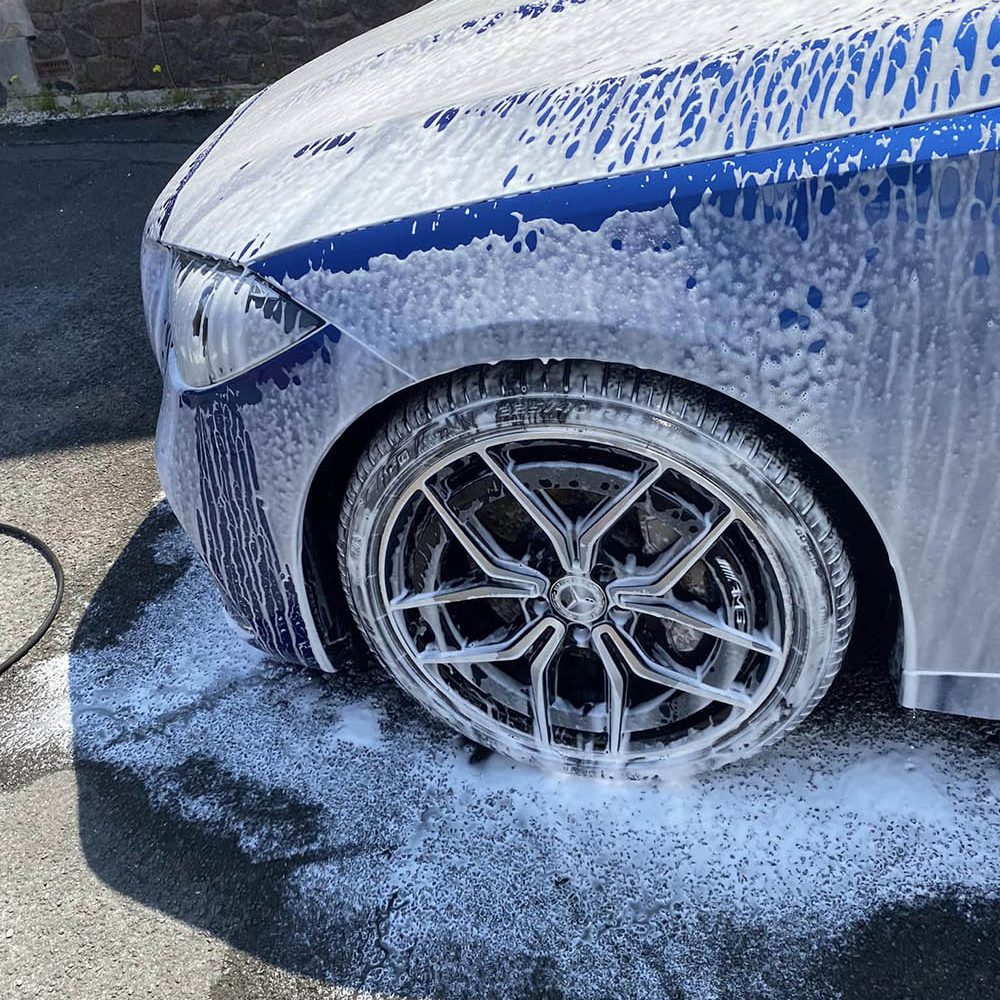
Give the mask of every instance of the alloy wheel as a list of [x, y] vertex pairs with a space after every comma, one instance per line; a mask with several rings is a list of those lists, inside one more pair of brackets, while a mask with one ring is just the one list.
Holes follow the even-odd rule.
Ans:
[[781, 676], [790, 641], [789, 588], [780, 564], [749, 509], [719, 482], [681, 456], [624, 435], [566, 427], [497, 432], [438, 455], [401, 494], [388, 516], [378, 552], [379, 602], [399, 648], [407, 685], [442, 715], [488, 733], [491, 743], [537, 758], [612, 773], [634, 765], [687, 758], [736, 729], [766, 701]]

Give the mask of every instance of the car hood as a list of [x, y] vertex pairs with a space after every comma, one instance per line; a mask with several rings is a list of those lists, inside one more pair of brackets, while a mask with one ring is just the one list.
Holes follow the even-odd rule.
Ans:
[[561, 0], [502, 6], [499, 0], [440, 0], [325, 54], [246, 102], [183, 167], [154, 206], [147, 236], [209, 255], [245, 262], [295, 244], [395, 219], [542, 187], [852, 133], [995, 105], [1000, 82], [994, 62], [1000, 31], [996, 9], [916, 0], [841, 0], [825, 5], [805, 0]]

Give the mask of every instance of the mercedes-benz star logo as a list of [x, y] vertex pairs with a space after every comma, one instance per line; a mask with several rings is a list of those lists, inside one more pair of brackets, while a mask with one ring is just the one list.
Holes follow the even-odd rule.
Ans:
[[607, 600], [601, 587], [593, 581], [585, 577], [568, 576], [561, 579], [552, 588], [551, 597], [554, 608], [561, 615], [570, 621], [587, 624], [597, 621], [603, 616], [607, 608]]

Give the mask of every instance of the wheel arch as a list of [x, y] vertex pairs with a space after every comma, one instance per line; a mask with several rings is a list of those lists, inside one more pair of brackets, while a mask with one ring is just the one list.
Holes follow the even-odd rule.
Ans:
[[[910, 611], [903, 572], [870, 506], [835, 465], [801, 437], [759, 409], [685, 374], [618, 361], [614, 358], [579, 355], [575, 359], [600, 363], [623, 363], [638, 370], [652, 370], [697, 388], [716, 404], [751, 419], [799, 460], [800, 470], [818, 492], [845, 541], [858, 588], [857, 617], [846, 663], [856, 662], [859, 657], [889, 660], [894, 670], [905, 671], [914, 656]], [[300, 525], [300, 558], [309, 607], [324, 649], [317, 651], [321, 660], [334, 646], [360, 649], [346, 606], [336, 558], [336, 522], [349, 474], [379, 427], [406, 398], [427, 383], [442, 376], [482, 365], [464, 364], [428, 374], [393, 391], [356, 416], [331, 444], [311, 473]], [[499, 359], [505, 361], [538, 361], [538, 353]]]

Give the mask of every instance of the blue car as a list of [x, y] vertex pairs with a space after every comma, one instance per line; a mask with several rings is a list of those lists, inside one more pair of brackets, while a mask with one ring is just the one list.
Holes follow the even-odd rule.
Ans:
[[331, 671], [354, 624], [376, 658], [424, 708], [469, 738], [523, 761], [597, 776], [681, 775], [722, 765], [768, 747], [804, 719], [828, 690], [853, 636], [885, 644], [904, 706], [1000, 719], [1000, 617], [994, 614], [1000, 556], [1000, 282], [1000, 6], [955, 2], [843, 0], [834, 4], [672, 0], [437, 0], [314, 61], [244, 103], [173, 178], [150, 214], [141, 255], [147, 323], [165, 378], [156, 457], [169, 502], [215, 577], [232, 619], [263, 651]]

